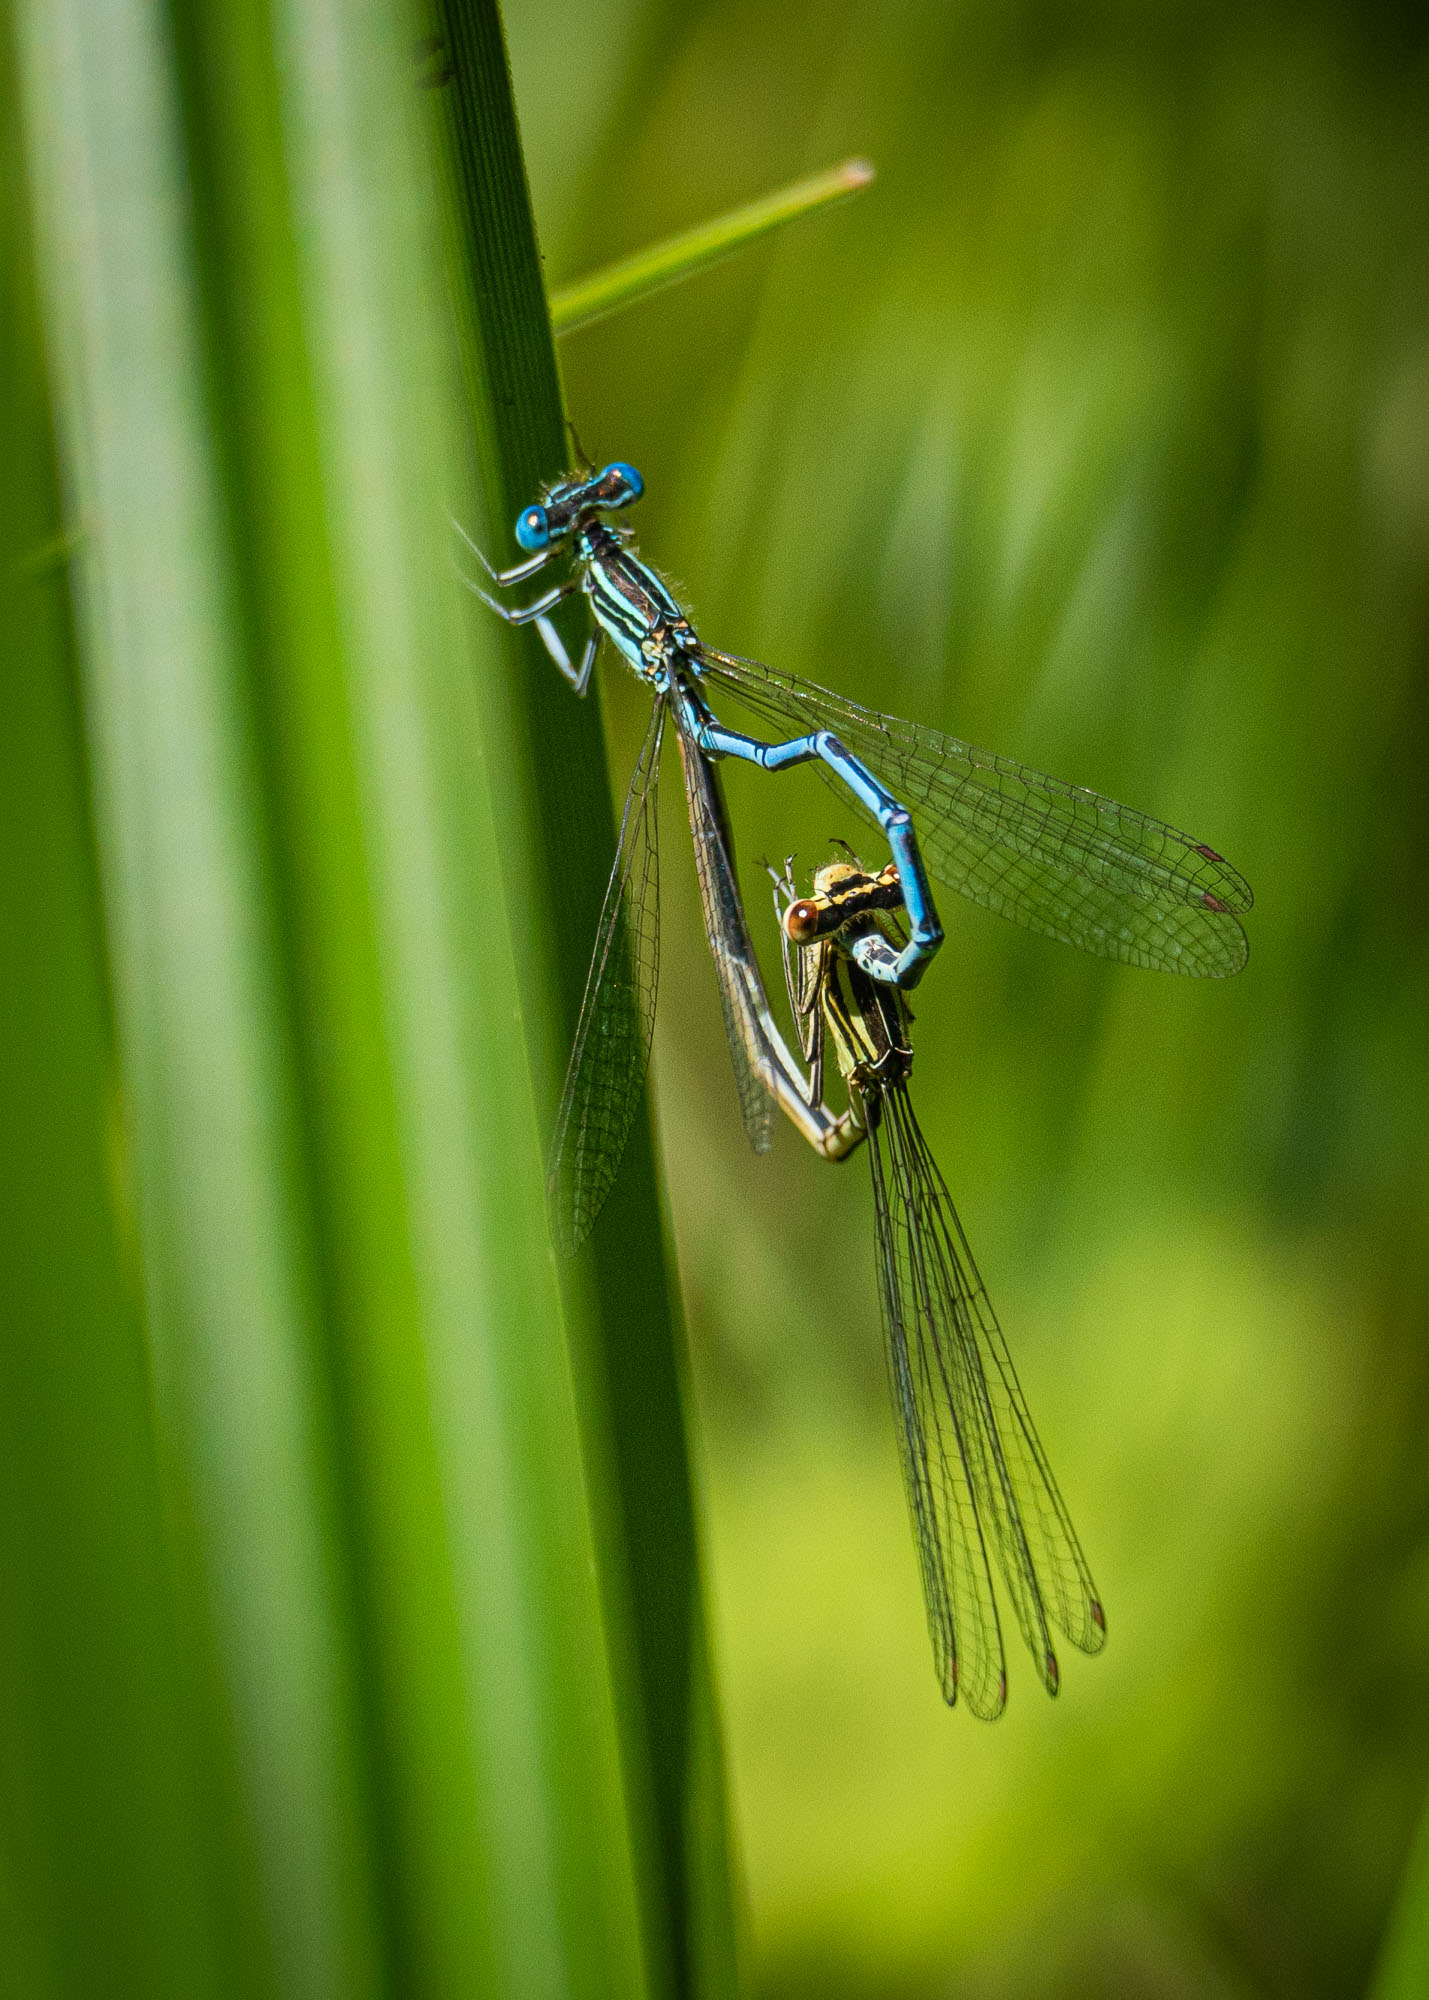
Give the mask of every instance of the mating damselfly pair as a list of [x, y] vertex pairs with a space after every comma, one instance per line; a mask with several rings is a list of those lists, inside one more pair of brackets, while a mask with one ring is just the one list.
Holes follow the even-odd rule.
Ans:
[[[602, 641], [608, 638], [652, 693], [652, 715], [629, 788], [556, 1128], [549, 1181], [554, 1231], [565, 1250], [575, 1251], [593, 1226], [617, 1172], [649, 1062], [658, 972], [657, 784], [664, 731], [672, 722], [680, 752], [703, 907], [747, 1134], [757, 1151], [768, 1149], [776, 1105], [823, 1156], [835, 1160], [866, 1140], [873, 1167], [882, 1312], [904, 1468], [943, 1694], [988, 1717], [1001, 1712], [1007, 1687], [990, 1570], [995, 1561], [1046, 1686], [1058, 1685], [1049, 1623], [1088, 1652], [1103, 1644], [1106, 1622], [951, 1202], [912, 1115], [905, 1088], [911, 1061], [906, 1000], [943, 940], [928, 870], [964, 896], [1022, 925], [1112, 960], [1213, 978], [1239, 972], [1248, 950], [1237, 915], [1252, 905], [1249, 886], [1215, 850], [1143, 814], [930, 729], [867, 709], [817, 685], [707, 645], [661, 578], [634, 551], [630, 531], [607, 518], [638, 499], [644, 486], [634, 467], [617, 462], [550, 485], [515, 523], [526, 561], [499, 571], [471, 544], [495, 585], [508, 589], [562, 562], [560, 579], [523, 607], [479, 593], [508, 623], [532, 623], [575, 693], [584, 694]], [[717, 764], [731, 756], [775, 772], [808, 762], [886, 837], [894, 860], [881, 874], [823, 872], [808, 899], [786, 879], [784, 938], [812, 960], [785, 960], [804, 1061], [793, 1059], [773, 1018], [741, 899]], [[593, 624], [580, 661], [573, 662], [549, 614], [576, 591], [587, 596]], [[772, 742], [728, 728], [710, 706], [717, 691], [785, 734]], [[831, 1042], [849, 1090], [849, 1111], [837, 1116], [823, 1104], [824, 1050]], [[801, 938], [798, 912], [823, 912]]]

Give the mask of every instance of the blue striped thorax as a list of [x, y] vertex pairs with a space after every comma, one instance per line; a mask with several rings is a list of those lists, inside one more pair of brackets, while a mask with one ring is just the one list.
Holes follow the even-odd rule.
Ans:
[[656, 573], [622, 546], [615, 534], [601, 523], [591, 523], [578, 535], [573, 555], [582, 572], [582, 585], [596, 620], [635, 671], [648, 679], [653, 668], [667, 664], [674, 655], [685, 655], [694, 671], [698, 639], [687, 617]]

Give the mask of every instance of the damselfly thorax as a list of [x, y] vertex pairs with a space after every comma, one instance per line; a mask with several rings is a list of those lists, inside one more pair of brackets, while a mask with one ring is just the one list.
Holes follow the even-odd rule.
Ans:
[[847, 1089], [860, 1100], [861, 1124], [878, 1120], [882, 1091], [906, 1080], [912, 1071], [911, 1011], [901, 991], [871, 977], [865, 966], [871, 958], [896, 957], [904, 941], [893, 912], [901, 906], [901, 888], [896, 867], [890, 864], [879, 876], [870, 876], [852, 862], [834, 861], [815, 872], [813, 897], [788, 903], [781, 924], [790, 940], [813, 945], [812, 988], [802, 1004], [807, 1014], [817, 1011]]
[[[913, 1056], [909, 1034], [909, 1010], [898, 990], [875, 983], [854, 959], [831, 942], [823, 947], [825, 958], [821, 1004], [837, 1064], [846, 1084], [864, 1100], [865, 1108], [876, 1117], [881, 1091], [906, 1080], [912, 1072]], [[874, 926], [872, 917], [854, 922]], [[857, 941], [856, 935], [846, 940], [851, 945]]]
[[630, 666], [647, 680], [680, 657], [696, 675], [698, 638], [689, 620], [658, 575], [623, 546], [625, 536], [596, 521], [577, 536], [574, 551], [582, 589], [589, 601], [593, 618]]

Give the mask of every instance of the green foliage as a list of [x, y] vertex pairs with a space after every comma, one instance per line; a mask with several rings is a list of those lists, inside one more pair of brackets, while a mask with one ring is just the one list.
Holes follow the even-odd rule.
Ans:
[[837, 167], [807, 177], [562, 288], [551, 300], [551, 321], [556, 334], [568, 333], [596, 322], [731, 255], [787, 223], [847, 198], [872, 183], [873, 169], [863, 160], [848, 160]]
[[[661, 1229], [648, 1147], [636, 1149], [620, 1257], [591, 1258], [563, 1296], [546, 1234], [543, 1162], [554, 1066], [572, 1027], [611, 833], [597, 716], [547, 698], [458, 582], [448, 515], [474, 519], [430, 90], [405, 10], [307, 0], [165, 14], [136, 0], [47, 1], [6, 18], [4, 600], [3, 1111], [0, 1555], [5, 1989], [28, 1995], [728, 1993], [733, 1979], [728, 1866]], [[467, 339], [489, 538], [562, 451], [560, 411], [495, 9], [451, 8], [459, 77], [499, 122], [505, 175], [475, 163], [525, 273], [526, 304], [483, 296]], [[616, 1334], [633, 1332], [647, 1400], [630, 1437], [661, 1515], [648, 1550], [632, 1554], [633, 1475], [608, 1436], [632, 1394]], [[516, 353], [520, 409], [501, 404], [500, 343]]]
[[[1097, 966], [941, 898], [950, 941], [918, 994], [918, 1112], [955, 1194], [1109, 1612], [1110, 1643], [1046, 1704], [1013, 1659], [1009, 1715], [990, 1733], [943, 1714], [933, 1685], [881, 1376], [864, 1169], [827, 1171], [786, 1137], [765, 1164], [743, 1151], [680, 833], [668, 828], [659, 1089], [709, 1465], [720, 1658], [762, 1989], [771, 1994], [1362, 1993], [1429, 1788], [1424, 1424], [1429, 1191], [1424, 660], [1429, 598], [1429, 256], [1424, 39], [1408, 15], [1043, 6], [649, 4], [514, 6], [508, 22], [540, 226], [555, 284], [848, 148], [878, 160], [878, 184], [826, 227], [796, 232], [561, 346], [571, 413], [590, 451], [637, 463], [648, 494], [631, 523], [713, 641], [1009, 753], [1187, 825], [1242, 867], [1258, 893], [1246, 973], [1214, 988]], [[760, 855], [819, 860], [832, 833], [865, 839], [813, 778], [728, 777], [752, 909]], [[633, 735], [642, 704], [615, 690], [614, 727]]]

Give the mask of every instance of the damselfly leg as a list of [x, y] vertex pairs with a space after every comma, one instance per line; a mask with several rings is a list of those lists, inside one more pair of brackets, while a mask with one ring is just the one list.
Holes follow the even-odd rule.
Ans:
[[[581, 588], [578, 578], [571, 577], [525, 607], [508, 607], [463, 573], [461, 582], [501, 619], [515, 627], [534, 622], [547, 653], [577, 695], [585, 696], [599, 650], [601, 634], [598, 626], [588, 636], [579, 663], [573, 663], [558, 629], [550, 621], [548, 613]], [[490, 580], [500, 588], [510, 588], [527, 581], [544, 569], [556, 551], [548, 549], [504, 571], [497, 571], [459, 522], [452, 523], [468, 550], [478, 558]]]

